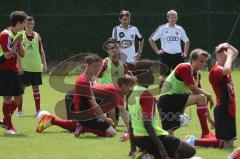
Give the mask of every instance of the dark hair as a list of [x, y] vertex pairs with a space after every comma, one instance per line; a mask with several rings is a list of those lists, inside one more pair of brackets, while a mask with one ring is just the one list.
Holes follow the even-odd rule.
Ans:
[[154, 82], [154, 78], [153, 71], [154, 61], [150, 60], [142, 60], [140, 61], [135, 64], [134, 71], [135, 76], [137, 77], [138, 85], [148, 88], [148, 86], [152, 85]]
[[197, 60], [199, 56], [202, 56], [200, 55], [204, 56], [209, 59], [211, 56], [208, 52], [202, 49], [198, 48], [196, 49], [194, 49], [190, 54], [190, 61], [195, 60]]
[[94, 54], [89, 54], [91, 55], [87, 55], [84, 59], [84, 62], [89, 65], [90, 65], [94, 62], [98, 62], [101, 61], [101, 58], [98, 56]]
[[13, 11], [10, 15], [10, 20], [9, 18], [10, 22], [10, 25], [15, 27], [18, 22], [22, 23], [26, 20], [27, 16], [27, 14], [23, 11]]
[[109, 39], [105, 42], [104, 42], [103, 46], [103, 50], [105, 50], [105, 51], [109, 49], [108, 46], [110, 43], [114, 44], [118, 44], [119, 43], [116, 39], [112, 38], [107, 38]]
[[120, 12], [119, 17], [121, 20], [123, 16], [131, 17], [131, 13], [127, 10], [124, 10]]
[[28, 16], [27, 19], [27, 21], [34, 21], [34, 17], [30, 16]]
[[130, 85], [128, 84], [134, 85], [135, 83], [132, 77], [131, 76], [127, 77], [129, 76], [121, 76], [123, 77], [119, 77], [117, 80], [118, 87], [119, 86], [123, 85], [121, 84]]

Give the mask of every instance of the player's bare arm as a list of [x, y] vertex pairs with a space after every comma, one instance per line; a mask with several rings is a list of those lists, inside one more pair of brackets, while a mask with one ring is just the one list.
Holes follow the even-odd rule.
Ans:
[[143, 38], [138, 42], [139, 46], [138, 51], [137, 51], [135, 56], [136, 60], [140, 60], [142, 51], [143, 50], [144, 42], [144, 38]]
[[163, 53], [163, 50], [159, 50], [157, 46], [155, 41], [150, 37], [149, 40], [149, 42], [152, 48], [155, 52], [155, 53], [159, 55]]
[[41, 60], [43, 65], [44, 71], [47, 72], [48, 70], [47, 62], [46, 61], [45, 51], [42, 49], [41, 48], [41, 53], [40, 57], [41, 55]]
[[188, 86], [189, 88], [193, 93], [194, 94], [204, 94], [204, 95], [207, 99], [208, 103], [209, 101], [210, 103], [211, 108], [214, 104], [211, 94], [209, 94], [209, 93], [204, 91], [204, 90], [199, 88], [194, 84], [195, 85], [190, 85]]
[[109, 118], [106, 117], [103, 112], [99, 105], [98, 105], [94, 99], [93, 99], [89, 101], [90, 103], [91, 108], [93, 108], [97, 116], [99, 116], [102, 120], [106, 121], [109, 125], [114, 126], [114, 125], [113, 121]]
[[185, 57], [187, 57], [189, 51], [190, 41], [186, 41], [188, 42], [185, 42], [184, 46], [184, 50], [183, 55]]
[[222, 45], [220, 44], [217, 49], [219, 51], [221, 51], [221, 49], [225, 49], [223, 51], [223, 53], [227, 55], [226, 61], [223, 67], [222, 74], [224, 76], [230, 73], [231, 73], [232, 65], [233, 62], [236, 58], [238, 54], [238, 50], [233, 47], [230, 45], [226, 43], [225, 43]]
[[[41, 61], [43, 65], [44, 72], [47, 72], [48, 70], [48, 66], [47, 65], [45, 51], [41, 42], [40, 42], [41, 47], [40, 45], [41, 50], [40, 48], [41, 54], [40, 52], [41, 60]], [[41, 39], [39, 40], [41, 41]], [[41, 37], [40, 36], [40, 38], [41, 38]]]
[[20, 57], [24, 57], [25, 53], [25, 49], [23, 43], [22, 39], [23, 40], [24, 39], [20, 38], [19, 43], [18, 47], [19, 45], [19, 55]]
[[4, 55], [6, 59], [10, 59], [11, 57], [15, 56], [15, 53], [20, 41], [21, 37], [22, 36], [18, 36], [13, 45], [11, 49], [9, 50], [11, 51], [5, 52], [4, 51]]

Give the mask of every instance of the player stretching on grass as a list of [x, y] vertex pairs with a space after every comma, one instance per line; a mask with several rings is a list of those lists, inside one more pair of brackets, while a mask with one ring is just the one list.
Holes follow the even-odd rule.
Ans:
[[[115, 136], [116, 132], [109, 124], [105, 122], [101, 119], [94, 116], [96, 108], [92, 108], [94, 109], [89, 109], [84, 112], [73, 113], [68, 116], [68, 120], [61, 119], [55, 116], [51, 115], [42, 115], [42, 116], [37, 127], [37, 132], [41, 132], [45, 129], [52, 125], [58, 126], [70, 131], [71, 132], [75, 131], [75, 135], [78, 136], [82, 133], [90, 132], [102, 137], [111, 136]], [[123, 95], [128, 93], [132, 88], [134, 83], [131, 78], [124, 77], [120, 77], [117, 85], [109, 84], [96, 84], [92, 89], [96, 99], [99, 99], [103, 102], [98, 102], [101, 108], [104, 113], [116, 107], [120, 104], [123, 104]], [[74, 110], [74, 102], [73, 95], [70, 91], [66, 96], [65, 101], [66, 99], [66, 109]], [[71, 119], [78, 119], [82, 119], [79, 124], [77, 120], [70, 120]], [[85, 96], [83, 93], [81, 96]]]
[[229, 44], [227, 43], [222, 43], [217, 46], [215, 50], [217, 62], [211, 69], [209, 77], [210, 82], [216, 95], [216, 102], [217, 106], [214, 108], [215, 128], [216, 138], [206, 139], [197, 139], [196, 140], [194, 136], [190, 136], [186, 138], [187, 141], [197, 146], [212, 147], [233, 147], [234, 141], [236, 138], [236, 110], [235, 95], [232, 82], [231, 75], [232, 63], [236, 58], [238, 54], [238, 50]]
[[[124, 77], [118, 83], [120, 87], [112, 85], [95, 85], [94, 88], [90, 84], [89, 77], [93, 77], [96, 74], [101, 61], [96, 55], [90, 55], [85, 58], [85, 60], [88, 64], [86, 72], [78, 77], [76, 87], [76, 93], [73, 98], [71, 93], [66, 96], [67, 101], [70, 97], [70, 102], [66, 102], [67, 109], [73, 107], [75, 112], [80, 113], [73, 116], [77, 116], [81, 114], [86, 114], [87, 118], [83, 121], [78, 122], [77, 120], [63, 120], [55, 117], [51, 115], [43, 115], [40, 120], [37, 127], [37, 131], [41, 132], [48, 127], [52, 125], [57, 125], [70, 131], [75, 131], [75, 135], [78, 136], [82, 133], [86, 132], [90, 132], [94, 133], [99, 136], [115, 136], [116, 132], [113, 128], [113, 123], [111, 119], [106, 117], [103, 114], [102, 110], [99, 106], [95, 100], [100, 96], [106, 94], [107, 99], [108, 97], [113, 95], [119, 99], [115, 100], [111, 100], [111, 102], [104, 106], [109, 108], [107, 110], [113, 109], [119, 102], [124, 93], [128, 93], [130, 88], [133, 84], [133, 80], [128, 78]], [[83, 80], [80, 78], [86, 78]]]
[[[20, 98], [23, 93], [23, 90], [18, 72], [19, 72], [18, 68], [17, 61], [18, 56], [24, 56], [24, 48], [22, 40], [22, 35], [18, 33], [24, 29], [25, 25], [25, 20], [27, 16], [25, 12], [21, 11], [15, 11], [10, 14], [10, 22], [11, 26], [0, 33], [0, 55], [1, 59], [0, 66], [0, 96], [3, 96], [3, 107], [2, 109], [4, 118], [1, 124], [6, 125], [7, 130], [7, 134], [14, 135], [18, 133], [12, 124], [11, 117], [20, 101]], [[14, 98], [14, 101], [11, 99]]]
[[212, 98], [210, 94], [197, 87], [194, 81], [193, 72], [194, 70], [197, 71], [203, 68], [210, 56], [207, 52], [201, 49], [196, 49], [191, 52], [190, 57], [190, 63], [182, 63], [177, 66], [167, 78], [164, 83], [161, 92], [161, 94], [158, 100], [158, 106], [162, 124], [163, 129], [168, 131], [172, 136], [176, 129], [180, 127], [180, 115], [183, 114], [185, 108], [194, 104], [197, 104], [198, 107], [202, 106], [207, 108], [206, 106], [208, 101], [210, 101], [212, 106], [213, 104]]
[[[39, 34], [37, 32], [33, 31], [35, 23], [34, 18], [30, 16], [28, 16], [24, 34], [23, 35], [23, 42], [25, 46], [25, 56], [21, 58], [20, 59], [20, 69], [22, 72], [22, 83], [24, 87], [26, 87], [32, 85], [33, 94], [36, 108], [36, 116], [40, 109], [40, 94], [39, 87], [42, 83], [42, 76], [41, 71], [42, 73], [43, 67], [45, 72], [48, 70], [46, 61], [45, 54], [42, 44], [41, 38]], [[18, 109], [17, 116], [23, 116], [22, 107], [22, 100], [21, 102], [18, 106]]]

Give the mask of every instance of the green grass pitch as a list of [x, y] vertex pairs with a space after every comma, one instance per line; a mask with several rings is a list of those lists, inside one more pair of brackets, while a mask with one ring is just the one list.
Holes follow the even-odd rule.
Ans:
[[[99, 138], [89, 134], [85, 134], [79, 138], [75, 138], [73, 134], [55, 126], [50, 127], [40, 134], [35, 132], [37, 121], [33, 116], [35, 112], [34, 101], [33, 101], [31, 88], [27, 88], [25, 92], [24, 99], [23, 110], [25, 117], [16, 117], [16, 114], [13, 115], [13, 122], [18, 131], [20, 131], [22, 135], [13, 137], [5, 135], [5, 130], [0, 127], [0, 149], [1, 153], [0, 158], [17, 159], [41, 159], [45, 158], [54, 159], [111, 159], [127, 159], [129, 150], [129, 142], [125, 142], [123, 143], [119, 142], [119, 138], [125, 129], [122, 123], [117, 130], [118, 132], [116, 137], [110, 138]], [[57, 91], [50, 87], [48, 82], [49, 76], [44, 76], [43, 80], [44, 84], [41, 88], [41, 96], [42, 110], [47, 110], [54, 114], [54, 108], [57, 102], [63, 99], [65, 94]], [[181, 128], [176, 131], [176, 136], [181, 138], [189, 134], [193, 134], [199, 137], [201, 132], [198, 120], [196, 115], [196, 111], [195, 107], [187, 108], [186, 112], [191, 116], [191, 120], [189, 126]], [[197, 148], [197, 155], [205, 159], [225, 159], [228, 154], [233, 150], [231, 149]], [[240, 99], [239, 72], [235, 70], [232, 74], [234, 83], [237, 102], [237, 125], [238, 125], [240, 108], [239, 109]], [[202, 87], [213, 94], [213, 92], [208, 82], [208, 72], [203, 72], [202, 79]], [[67, 77], [66, 82], [73, 83], [75, 77]], [[236, 141], [235, 146], [240, 146], [239, 140]], [[238, 128], [238, 135], [240, 130], [239, 125]], [[0, 117], [2, 119], [2, 114], [1, 112]], [[2, 103], [2, 99], [0, 99], [0, 103]]]

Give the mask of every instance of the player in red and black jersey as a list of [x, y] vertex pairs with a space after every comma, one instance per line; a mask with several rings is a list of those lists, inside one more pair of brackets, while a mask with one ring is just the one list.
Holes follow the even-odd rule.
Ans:
[[[134, 83], [132, 79], [126, 77], [122, 77], [122, 82], [120, 78], [118, 85], [109, 84], [107, 85], [93, 84], [94, 80], [95, 82], [94, 76], [96, 76], [101, 60], [94, 55], [90, 55], [85, 58], [85, 60], [88, 65], [85, 73], [81, 74], [77, 79], [75, 88], [73, 92], [69, 92], [66, 96], [66, 109], [70, 109], [72, 111], [70, 116], [68, 118], [69, 120], [60, 119], [52, 115], [43, 115], [40, 120], [37, 127], [37, 132], [41, 132], [48, 127], [52, 125], [56, 125], [73, 132], [75, 131], [75, 135], [78, 136], [82, 133], [86, 132], [90, 132], [102, 137], [109, 136], [115, 136], [116, 132], [113, 128], [114, 125], [111, 119], [106, 117], [104, 114], [114, 108], [120, 104], [123, 104], [123, 95], [130, 91], [130, 87]], [[92, 60], [95, 59], [96, 61]]]
[[215, 51], [216, 53], [216, 57], [217, 61], [215, 65], [211, 69], [209, 77], [210, 82], [216, 95], [216, 102], [217, 106], [214, 108], [215, 128], [216, 138], [196, 139], [192, 139], [196, 146], [215, 147], [221, 147], [219, 148], [228, 147], [233, 147], [234, 140], [236, 139], [236, 108], [235, 95], [232, 82], [231, 75], [232, 63], [236, 58], [238, 54], [238, 50], [229, 44], [227, 43], [222, 43], [217, 46]]
[[[1, 56], [0, 64], [0, 96], [3, 96], [3, 110], [4, 118], [2, 122], [7, 128], [7, 134], [14, 135], [18, 133], [12, 124], [11, 119], [11, 117], [16, 108], [16, 105], [19, 104], [20, 98], [23, 93], [23, 89], [21, 84], [20, 79], [18, 72], [18, 61], [17, 63], [18, 56], [24, 56], [24, 48], [22, 40], [22, 36], [19, 32], [23, 30], [25, 26], [25, 20], [27, 17], [26, 13], [22, 11], [15, 11], [10, 14], [10, 20], [11, 26], [0, 33], [0, 58]], [[14, 101], [12, 103], [12, 97], [14, 97]]]
[[233, 142], [236, 138], [236, 106], [234, 89], [231, 77], [231, 70], [233, 61], [235, 60], [238, 54], [238, 50], [229, 44], [228, 43], [224, 43], [217, 46], [216, 51], [217, 62], [212, 68], [210, 72], [209, 79], [210, 82], [216, 95], [216, 101], [217, 105], [214, 110], [215, 125], [216, 137], [221, 140], [222, 140], [226, 143], [225, 146], [229, 146], [231, 147], [233, 146]]

